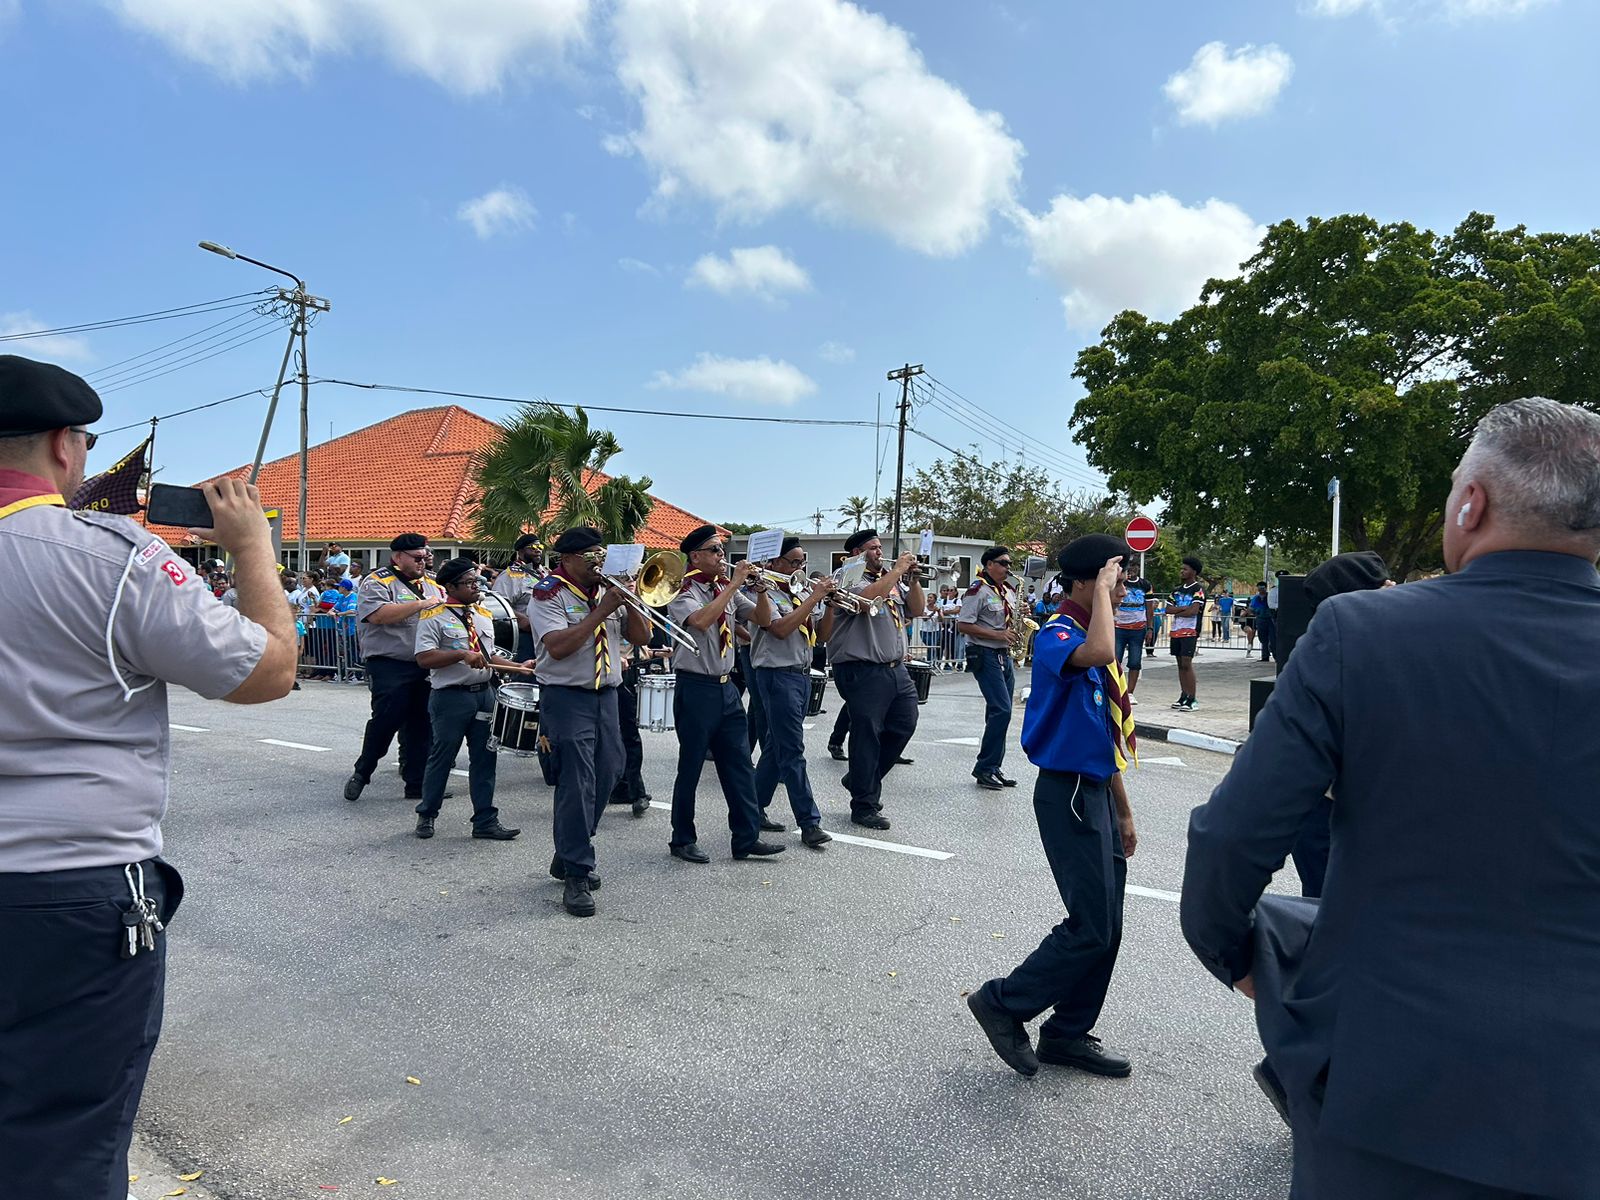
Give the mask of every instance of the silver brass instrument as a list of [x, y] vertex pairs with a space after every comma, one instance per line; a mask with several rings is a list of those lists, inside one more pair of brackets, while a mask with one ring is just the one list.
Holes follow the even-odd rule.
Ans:
[[937, 565], [918, 563], [915, 571], [917, 579], [926, 585], [957, 586], [960, 570], [958, 559], [947, 555], [939, 560]]
[[[619, 589], [626, 604], [637, 612], [650, 624], [664, 633], [681, 647], [692, 652], [698, 648], [691, 636], [677, 624], [654, 609], [666, 607], [682, 590], [685, 567], [680, 557], [673, 551], [661, 551], [645, 559], [636, 577], [638, 593], [630, 592], [622, 580], [601, 573], [601, 581], [608, 586]], [[605, 561], [606, 553], [602, 547], [584, 553], [586, 560], [598, 566]]]
[[865, 556], [857, 556], [843, 562], [833, 575], [837, 588], [829, 600], [843, 611], [855, 615], [866, 615], [874, 618], [880, 613], [882, 606], [879, 600], [862, 598], [848, 590], [862, 581], [865, 574]]
[[1013, 662], [1019, 666], [1024, 664], [1029, 656], [1031, 635], [1040, 628], [1039, 623], [1032, 619], [1020, 588], [1013, 589], [1014, 595], [1011, 607], [1011, 624], [1012, 638], [1009, 650]]
[[750, 577], [759, 576], [769, 584], [787, 586], [796, 597], [805, 594], [811, 587], [811, 578], [804, 569], [799, 569], [788, 575], [763, 568], [757, 568], [750, 573]]

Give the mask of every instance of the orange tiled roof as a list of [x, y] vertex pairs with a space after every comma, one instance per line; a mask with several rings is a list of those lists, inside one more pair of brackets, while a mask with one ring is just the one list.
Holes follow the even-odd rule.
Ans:
[[[457, 405], [412, 410], [310, 448], [308, 455], [307, 541], [314, 544], [386, 542], [399, 532], [418, 532], [435, 541], [471, 542], [477, 497], [470, 470], [474, 455], [490, 446], [502, 427]], [[281, 535], [284, 546], [298, 542], [299, 458], [295, 454], [263, 464], [257, 483], [265, 506], [282, 510]], [[707, 521], [653, 496], [654, 505], [638, 538], [651, 549], [674, 547], [690, 532]], [[189, 535], [182, 529], [153, 525], [149, 528], [175, 546], [189, 543]], [[588, 472], [583, 485], [592, 493], [609, 480], [608, 474]], [[248, 465], [223, 474], [246, 477]]]

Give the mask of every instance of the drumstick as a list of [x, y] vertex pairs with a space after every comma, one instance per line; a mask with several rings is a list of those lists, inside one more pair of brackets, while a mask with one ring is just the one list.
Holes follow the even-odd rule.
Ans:
[[490, 669], [520, 674], [530, 675], [535, 673], [535, 669], [526, 665], [496, 658], [492, 658], [487, 661]]

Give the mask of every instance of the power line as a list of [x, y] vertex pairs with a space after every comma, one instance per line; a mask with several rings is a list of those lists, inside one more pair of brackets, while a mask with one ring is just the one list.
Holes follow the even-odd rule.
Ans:
[[[1037, 457], [1049, 459], [1058, 463], [1063, 471], [1074, 471], [1086, 476], [1093, 476], [1092, 468], [1071, 458], [1044, 441], [999, 417], [932, 375], [926, 378], [936, 391], [935, 398], [947, 412], [952, 409], [962, 412], [970, 418], [994, 423], [1010, 431], [1021, 449], [1033, 452]], [[994, 440], [1003, 441], [1002, 437], [989, 433]]]
[[98, 389], [103, 396], [162, 377], [209, 360], [280, 331], [276, 323], [271, 323], [271, 327], [260, 331], [248, 330], [242, 335], [213, 349], [207, 353], [179, 360], [164, 369], [133, 377], [108, 388]]
[[[0, 335], [0, 342], [77, 333], [189, 316], [231, 307], [242, 307], [259, 303], [259, 297], [268, 294], [271, 289], [264, 289], [260, 292], [246, 293], [173, 309], [71, 326], [37, 330]], [[242, 301], [242, 303], [227, 303], [231, 301]]]
[[[84, 376], [88, 382], [107, 381], [118, 375], [136, 372], [165, 359], [183, 353], [182, 349], [171, 349], [193, 342], [203, 334], [225, 327], [236, 327], [250, 322], [263, 314], [253, 311], [236, 313], [219, 321], [143, 352], [106, 365]], [[130, 366], [141, 360], [150, 360], [139, 366]]]
[[[998, 436], [991, 430], [973, 423], [972, 419], [958, 411], [941, 403], [935, 395], [927, 397], [929, 406], [979, 438], [996, 443], [1003, 452], [1009, 452], [1015, 445], [1010, 439]], [[1033, 456], [1040, 467], [1072, 486], [1099, 488], [1103, 485], [1088, 472], [1069, 463], [1045, 456], [1035, 451]], [[1027, 446], [1018, 447], [1025, 455], [1028, 451]]]
[[[930, 392], [926, 399], [932, 407], [985, 440], [993, 441], [1004, 450], [1014, 449], [1025, 457], [1030, 455], [1042, 465], [1064, 475], [1073, 474], [1083, 483], [1097, 482], [1089, 469], [1067, 458], [1047, 445], [1023, 435], [1013, 436], [1010, 432], [997, 431], [988, 423], [990, 419], [986, 414], [978, 416], [948, 401], [942, 394]], [[1006, 430], [1015, 428], [1007, 425]]]
[[270, 393], [271, 388], [259, 388], [239, 393], [235, 395], [159, 416], [155, 416], [112, 429], [95, 431], [98, 436], [106, 436], [157, 422], [164, 421], [212, 408], [239, 400], [253, 395], [266, 396]]

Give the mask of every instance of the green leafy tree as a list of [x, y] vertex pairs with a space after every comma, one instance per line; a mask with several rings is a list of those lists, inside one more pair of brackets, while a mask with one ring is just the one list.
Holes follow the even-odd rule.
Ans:
[[564, 530], [579, 525], [593, 525], [615, 542], [631, 542], [645, 523], [654, 504], [649, 492], [653, 480], [613, 476], [591, 491], [584, 485], [622, 450], [612, 432], [592, 427], [581, 406], [572, 413], [548, 404], [526, 405], [504, 422], [501, 434], [474, 460], [474, 479], [482, 494], [473, 522], [477, 537], [491, 544], [510, 545], [525, 529], [537, 533], [547, 544]]
[[1326, 489], [1330, 477], [1342, 479], [1344, 540], [1349, 548], [1377, 550], [1397, 574], [1437, 562], [1448, 478], [1478, 418], [1495, 403], [1533, 393], [1589, 404], [1600, 379], [1600, 240], [1595, 235], [1531, 234], [1521, 227], [1498, 231], [1492, 217], [1472, 213], [1450, 237], [1359, 215], [1274, 224], [1238, 278], [1209, 281], [1195, 306], [1168, 323], [1124, 311], [1078, 359], [1074, 374], [1088, 389], [1071, 418], [1092, 463], [1106, 473], [1112, 490], [1140, 503], [1163, 499], [1166, 519], [1198, 542], [1250, 539], [1260, 532], [1291, 555], [1317, 562], [1325, 552], [1331, 512]]
[[842, 517], [835, 527], [841, 529], [847, 528], [854, 530], [865, 525], [872, 506], [868, 498], [860, 496], [849, 496], [835, 511]]

